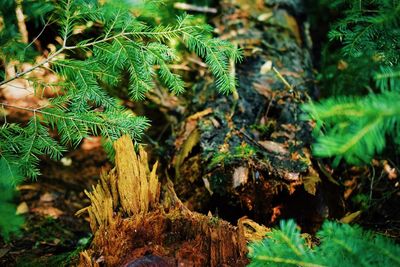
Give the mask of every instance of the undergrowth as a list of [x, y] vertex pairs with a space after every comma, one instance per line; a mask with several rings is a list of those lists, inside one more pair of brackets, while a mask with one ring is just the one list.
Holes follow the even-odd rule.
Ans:
[[335, 166], [343, 159], [347, 162], [353, 164], [367, 163], [377, 154], [383, 151], [387, 143], [388, 137], [397, 147], [400, 142], [400, 128], [399, 124], [400, 110], [398, 105], [400, 84], [400, 56], [398, 52], [400, 48], [400, 1], [385, 0], [379, 1], [349, 1], [341, 0], [329, 1], [321, 0], [318, 5], [326, 7], [330, 10], [341, 10], [336, 13], [339, 18], [332, 24], [328, 35], [329, 43], [323, 50], [320, 80], [322, 95], [330, 97], [317, 103], [311, 102], [304, 106], [304, 110], [308, 113], [307, 117], [315, 121], [316, 125], [315, 129], [316, 141], [312, 150], [316, 156], [327, 157], [335, 157]]
[[[32, 108], [22, 107], [5, 102], [0, 103], [3, 109], [18, 109], [31, 112], [31, 118], [25, 125], [8, 121], [5, 114], [0, 130], [0, 157], [2, 181], [7, 181], [7, 187], [1, 186], [2, 191], [8, 192], [0, 205], [8, 210], [7, 201], [12, 197], [7, 195], [21, 177], [36, 178], [40, 173], [38, 166], [41, 156], [45, 155], [57, 161], [68, 148], [78, 146], [83, 139], [91, 135], [102, 137], [106, 148], [111, 152], [112, 142], [126, 133], [137, 143], [151, 122], [145, 117], [137, 116], [120, 104], [117, 98], [109, 94], [107, 89], [112, 88], [116, 91], [127, 78], [129, 97], [134, 101], [141, 101], [155, 85], [155, 78], [173, 93], [178, 94], [184, 92], [185, 84], [181, 76], [171, 70], [170, 65], [178, 60], [178, 52], [174, 43], [180, 42], [190, 51], [203, 58], [216, 80], [217, 87], [220, 92], [226, 94], [235, 90], [236, 79], [230, 69], [230, 64], [241, 59], [240, 51], [230, 43], [212, 37], [212, 28], [195, 20], [187, 14], [176, 18], [174, 24], [148, 24], [141, 18], [140, 13], [156, 12], [163, 8], [158, 1], [149, 1], [145, 2], [132, 11], [128, 1], [102, 1], [66, 0], [55, 3], [48, 1], [23, 1], [1, 0], [0, 63], [0, 87], [13, 86], [13, 81], [24, 78], [35, 88], [36, 97], [41, 98], [41, 92], [50, 87], [56, 95], [44, 105]], [[47, 26], [54, 23], [60, 31], [52, 42], [58, 43], [43, 61], [35, 62], [35, 56], [39, 54], [31, 44], [27, 44], [20, 26], [21, 22], [16, 16], [15, 9], [26, 10], [26, 21]], [[35, 78], [31, 73], [40, 68], [52, 70], [61, 80], [56, 84], [49, 84]], [[15, 217], [9, 224], [0, 224], [2, 234], [8, 235], [21, 221]], [[22, 69], [22, 63], [30, 62], [32, 66], [28, 69]], [[10, 68], [16, 69], [16, 75], [9, 75], [6, 70]]]

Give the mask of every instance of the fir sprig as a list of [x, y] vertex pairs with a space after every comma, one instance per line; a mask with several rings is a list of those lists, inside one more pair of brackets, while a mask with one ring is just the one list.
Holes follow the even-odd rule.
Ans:
[[399, 33], [400, 2], [389, 0], [375, 1], [371, 0], [359, 2], [350, 2], [341, 0], [336, 2], [336, 5], [340, 4], [341, 8], [345, 8], [344, 17], [336, 22], [333, 26], [328, 35], [330, 40], [339, 40], [343, 45], [341, 49], [344, 55], [355, 56], [365, 56], [367, 51], [371, 51], [377, 56], [384, 56], [380, 59], [388, 63], [395, 61], [398, 56], [396, 51], [400, 44], [396, 37]]
[[[311, 103], [304, 106], [304, 110], [308, 113], [310, 119], [315, 120], [316, 124], [315, 132], [318, 136], [316, 142], [313, 147], [313, 151], [315, 155], [323, 157], [336, 157], [335, 165], [343, 158], [350, 163], [356, 164], [368, 162], [376, 153], [381, 153], [385, 146], [387, 136], [391, 136], [395, 140], [400, 140], [400, 129], [399, 124], [400, 112], [400, 108], [398, 104], [400, 100], [400, 94], [397, 92], [385, 92], [381, 94], [371, 94], [365, 98], [351, 97], [331, 98], [318, 103]], [[320, 134], [323, 126], [324, 128], [323, 134]]]
[[262, 266], [291, 266], [314, 267], [353, 266], [400, 266], [400, 246], [383, 236], [375, 235], [367, 231], [363, 231], [359, 226], [353, 226], [326, 221], [317, 236], [320, 240], [320, 245], [312, 249], [308, 247], [306, 241], [301, 235], [299, 230], [293, 220], [280, 222], [280, 229], [275, 229], [271, 231], [263, 241], [251, 244], [249, 248], [250, 252], [249, 255], [251, 262], [249, 266], [253, 267]]

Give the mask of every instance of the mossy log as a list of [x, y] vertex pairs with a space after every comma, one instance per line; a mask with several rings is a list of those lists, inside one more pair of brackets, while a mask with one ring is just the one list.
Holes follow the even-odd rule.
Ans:
[[[320, 173], [327, 173], [323, 165], [312, 160], [309, 150], [312, 130], [310, 123], [302, 119], [301, 105], [315, 94], [313, 69], [310, 52], [311, 42], [304, 19], [301, 1], [249, 1], [233, 0], [221, 2], [221, 16], [214, 21], [221, 37], [236, 43], [244, 51], [244, 61], [231, 68], [237, 75], [238, 83], [237, 90], [229, 95], [218, 94], [214, 84], [206, 81], [198, 85], [186, 115], [186, 120], [175, 128], [175, 150], [171, 173], [175, 178], [176, 192], [191, 209], [205, 212], [209, 210], [233, 222], [240, 216], [247, 215], [266, 225], [272, 224], [281, 218], [295, 217], [300, 225], [313, 228], [329, 216], [335, 215], [340, 209], [335, 205], [329, 206], [330, 194], [322, 194], [321, 179], [325, 179]], [[329, 189], [333, 194], [339, 192], [333, 183], [328, 182]]]

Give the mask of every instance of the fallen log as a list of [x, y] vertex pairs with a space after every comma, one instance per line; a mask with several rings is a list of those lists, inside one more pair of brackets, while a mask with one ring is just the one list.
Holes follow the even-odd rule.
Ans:
[[[304, 230], [312, 232], [325, 218], [337, 216], [342, 211], [336, 200], [331, 206], [330, 199], [340, 198], [338, 188], [320, 174], [327, 173], [322, 164], [318, 164], [310, 157], [311, 127], [310, 122], [302, 120], [301, 104], [312, 97], [315, 91], [312, 63], [310, 53], [311, 45], [306, 25], [303, 20], [302, 1], [250, 1], [232, 0], [221, 2], [221, 17], [214, 20], [221, 38], [228, 39], [241, 47], [245, 55], [243, 62], [233, 67], [238, 79], [237, 91], [229, 95], [218, 94], [214, 84], [208, 82], [198, 85], [187, 111], [185, 120], [175, 128], [174, 156], [170, 174], [173, 176], [177, 194], [189, 208], [205, 213], [210, 211], [232, 222], [241, 216], [246, 215], [265, 225], [270, 225], [282, 218], [294, 217]], [[321, 184], [321, 177], [326, 181]]]

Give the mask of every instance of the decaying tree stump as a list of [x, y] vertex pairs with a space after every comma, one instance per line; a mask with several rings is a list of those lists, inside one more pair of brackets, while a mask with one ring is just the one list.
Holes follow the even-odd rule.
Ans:
[[115, 161], [116, 167], [107, 174], [103, 174], [99, 183], [90, 193], [86, 192], [91, 201], [90, 206], [77, 213], [81, 214], [88, 211], [94, 238], [89, 249], [81, 253], [79, 266], [97, 266], [101, 265], [110, 266], [244, 266], [248, 261], [246, 257], [248, 241], [260, 239], [266, 234], [267, 229], [246, 218], [239, 220], [237, 228], [218, 218], [189, 211], [176, 196], [171, 182], [168, 182], [162, 193], [162, 201], [160, 201], [160, 185], [156, 174], [157, 162], [150, 171], [148, 165], [146, 152], [140, 148], [139, 155], [135, 154], [132, 142], [129, 137], [124, 136], [115, 143], [116, 157]]
[[305, 228], [314, 226], [336, 211], [329, 206], [329, 195], [321, 194], [320, 175], [322, 165], [313, 164], [309, 152], [311, 125], [302, 119], [301, 105], [314, 94], [314, 83], [310, 53], [310, 43], [306, 25], [302, 21], [302, 1], [252, 1], [232, 0], [222, 2], [222, 16], [215, 21], [221, 38], [231, 40], [244, 50], [245, 59], [232, 70], [236, 72], [238, 80], [237, 92], [226, 96], [216, 93], [215, 84], [206, 82], [199, 86], [194, 97], [189, 106], [185, 121], [176, 128], [175, 153], [172, 166], [177, 195], [191, 208], [204, 212], [211, 211], [233, 222], [240, 216], [247, 215], [266, 225], [273, 223], [279, 218], [294, 217]]

